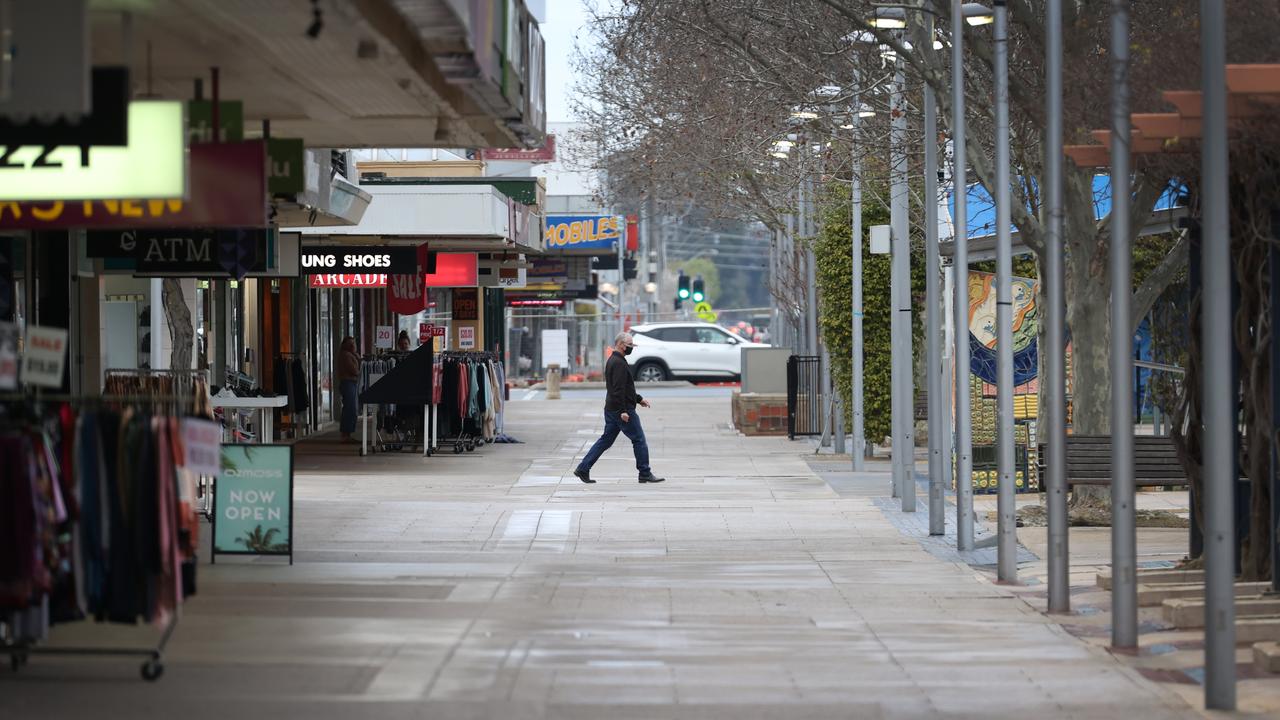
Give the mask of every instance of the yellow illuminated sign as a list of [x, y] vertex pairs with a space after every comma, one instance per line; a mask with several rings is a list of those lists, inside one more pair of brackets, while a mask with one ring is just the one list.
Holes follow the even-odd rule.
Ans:
[[185, 118], [183, 104], [177, 101], [132, 101], [128, 110], [128, 145], [121, 147], [91, 146], [83, 156], [80, 148], [75, 146], [41, 147], [0, 147], [0, 200], [90, 200], [181, 199], [187, 197], [187, 168], [185, 148]]
[[558, 216], [548, 218], [544, 235], [545, 244], [549, 248], [587, 249], [612, 249], [621, 235], [622, 227], [619, 216]]

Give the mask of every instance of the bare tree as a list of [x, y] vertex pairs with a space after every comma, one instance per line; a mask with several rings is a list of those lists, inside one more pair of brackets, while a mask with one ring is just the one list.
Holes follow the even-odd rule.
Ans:
[[[867, 0], [624, 0], [615, 15], [597, 15], [598, 48], [579, 59], [593, 106], [584, 108], [590, 127], [610, 153], [610, 174], [631, 178], [665, 201], [698, 201], [757, 217], [774, 228], [792, 207], [791, 198], [800, 172], [813, 170], [793, 160], [774, 162], [769, 153], [779, 139], [840, 137], [841, 116], [826, 111], [848, 107], [854, 91], [882, 111], [866, 125], [859, 152], [886, 155], [882, 52], [889, 49], [905, 60], [913, 95], [926, 83], [935, 89], [944, 123], [950, 112], [949, 48], [935, 49], [933, 24], [949, 29], [951, 3], [934, 1], [931, 10], [907, 11], [909, 26], [901, 32], [871, 26], [874, 8]], [[1067, 316], [1073, 343], [1073, 421], [1075, 433], [1109, 433], [1110, 280], [1105, 265], [1113, 229], [1108, 218], [1095, 220], [1094, 170], [1066, 162], [1065, 225]], [[1040, 0], [1010, 0], [1010, 93], [1014, 175], [1012, 216], [1022, 242], [1043, 261], [1045, 232], [1039, 193], [1044, 165], [1044, 3]], [[1132, 106], [1135, 111], [1161, 112], [1160, 90], [1199, 87], [1197, 5], [1193, 0], [1133, 0]], [[1089, 142], [1089, 130], [1108, 127], [1108, 3], [1080, 0], [1064, 3], [1067, 143]], [[966, 28], [965, 84], [971, 125], [967, 161], [972, 176], [989, 190], [994, 189], [992, 76], [993, 43], [986, 28]], [[1280, 41], [1280, 11], [1273, 2], [1229, 1], [1229, 62], [1275, 59]], [[1176, 177], [1167, 164], [1138, 162], [1135, 166], [1133, 223], [1123, 230], [1132, 238], [1149, 221], [1156, 202]], [[1182, 266], [1186, 243], [1180, 243], [1135, 292], [1133, 314], [1140, 319]], [[822, 110], [799, 134], [790, 121], [795, 110]], [[867, 186], [874, 186], [884, 163], [867, 163]], [[1105, 494], [1083, 495], [1087, 500], [1105, 504]]]

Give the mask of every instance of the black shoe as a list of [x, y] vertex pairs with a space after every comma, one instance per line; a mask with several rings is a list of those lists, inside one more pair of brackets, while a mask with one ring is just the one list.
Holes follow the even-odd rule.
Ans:
[[574, 475], [584, 483], [589, 484], [593, 484], [597, 482], [589, 477], [589, 471], [584, 471], [576, 469], [573, 472], [573, 476]]
[[646, 483], [660, 483], [665, 481], [665, 478], [660, 478], [651, 474], [646, 476], [639, 476], [639, 482], [643, 484]]

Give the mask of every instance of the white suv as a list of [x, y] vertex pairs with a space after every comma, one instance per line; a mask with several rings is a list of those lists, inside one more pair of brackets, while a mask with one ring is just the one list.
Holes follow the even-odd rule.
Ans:
[[636, 379], [643, 382], [656, 382], [679, 376], [736, 378], [740, 376], [742, 346], [750, 342], [728, 332], [719, 326], [711, 323], [692, 322], [688, 323], [658, 323], [633, 326], [630, 330], [634, 338], [635, 348], [627, 358]]

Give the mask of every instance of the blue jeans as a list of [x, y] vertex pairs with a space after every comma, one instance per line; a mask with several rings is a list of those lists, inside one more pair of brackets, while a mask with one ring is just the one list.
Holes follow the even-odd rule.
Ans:
[[623, 422], [618, 412], [604, 411], [605, 424], [603, 433], [580, 463], [577, 470], [587, 473], [605, 452], [613, 445], [619, 433], [626, 435], [632, 442], [636, 463], [636, 467], [642, 477], [649, 477], [652, 473], [649, 463], [649, 453], [646, 438], [637, 412], [633, 410], [629, 413], [630, 422]]
[[342, 403], [340, 426], [340, 432], [349, 435], [356, 431], [358, 408], [358, 395], [356, 382], [351, 379], [345, 379], [340, 382], [340, 391]]

